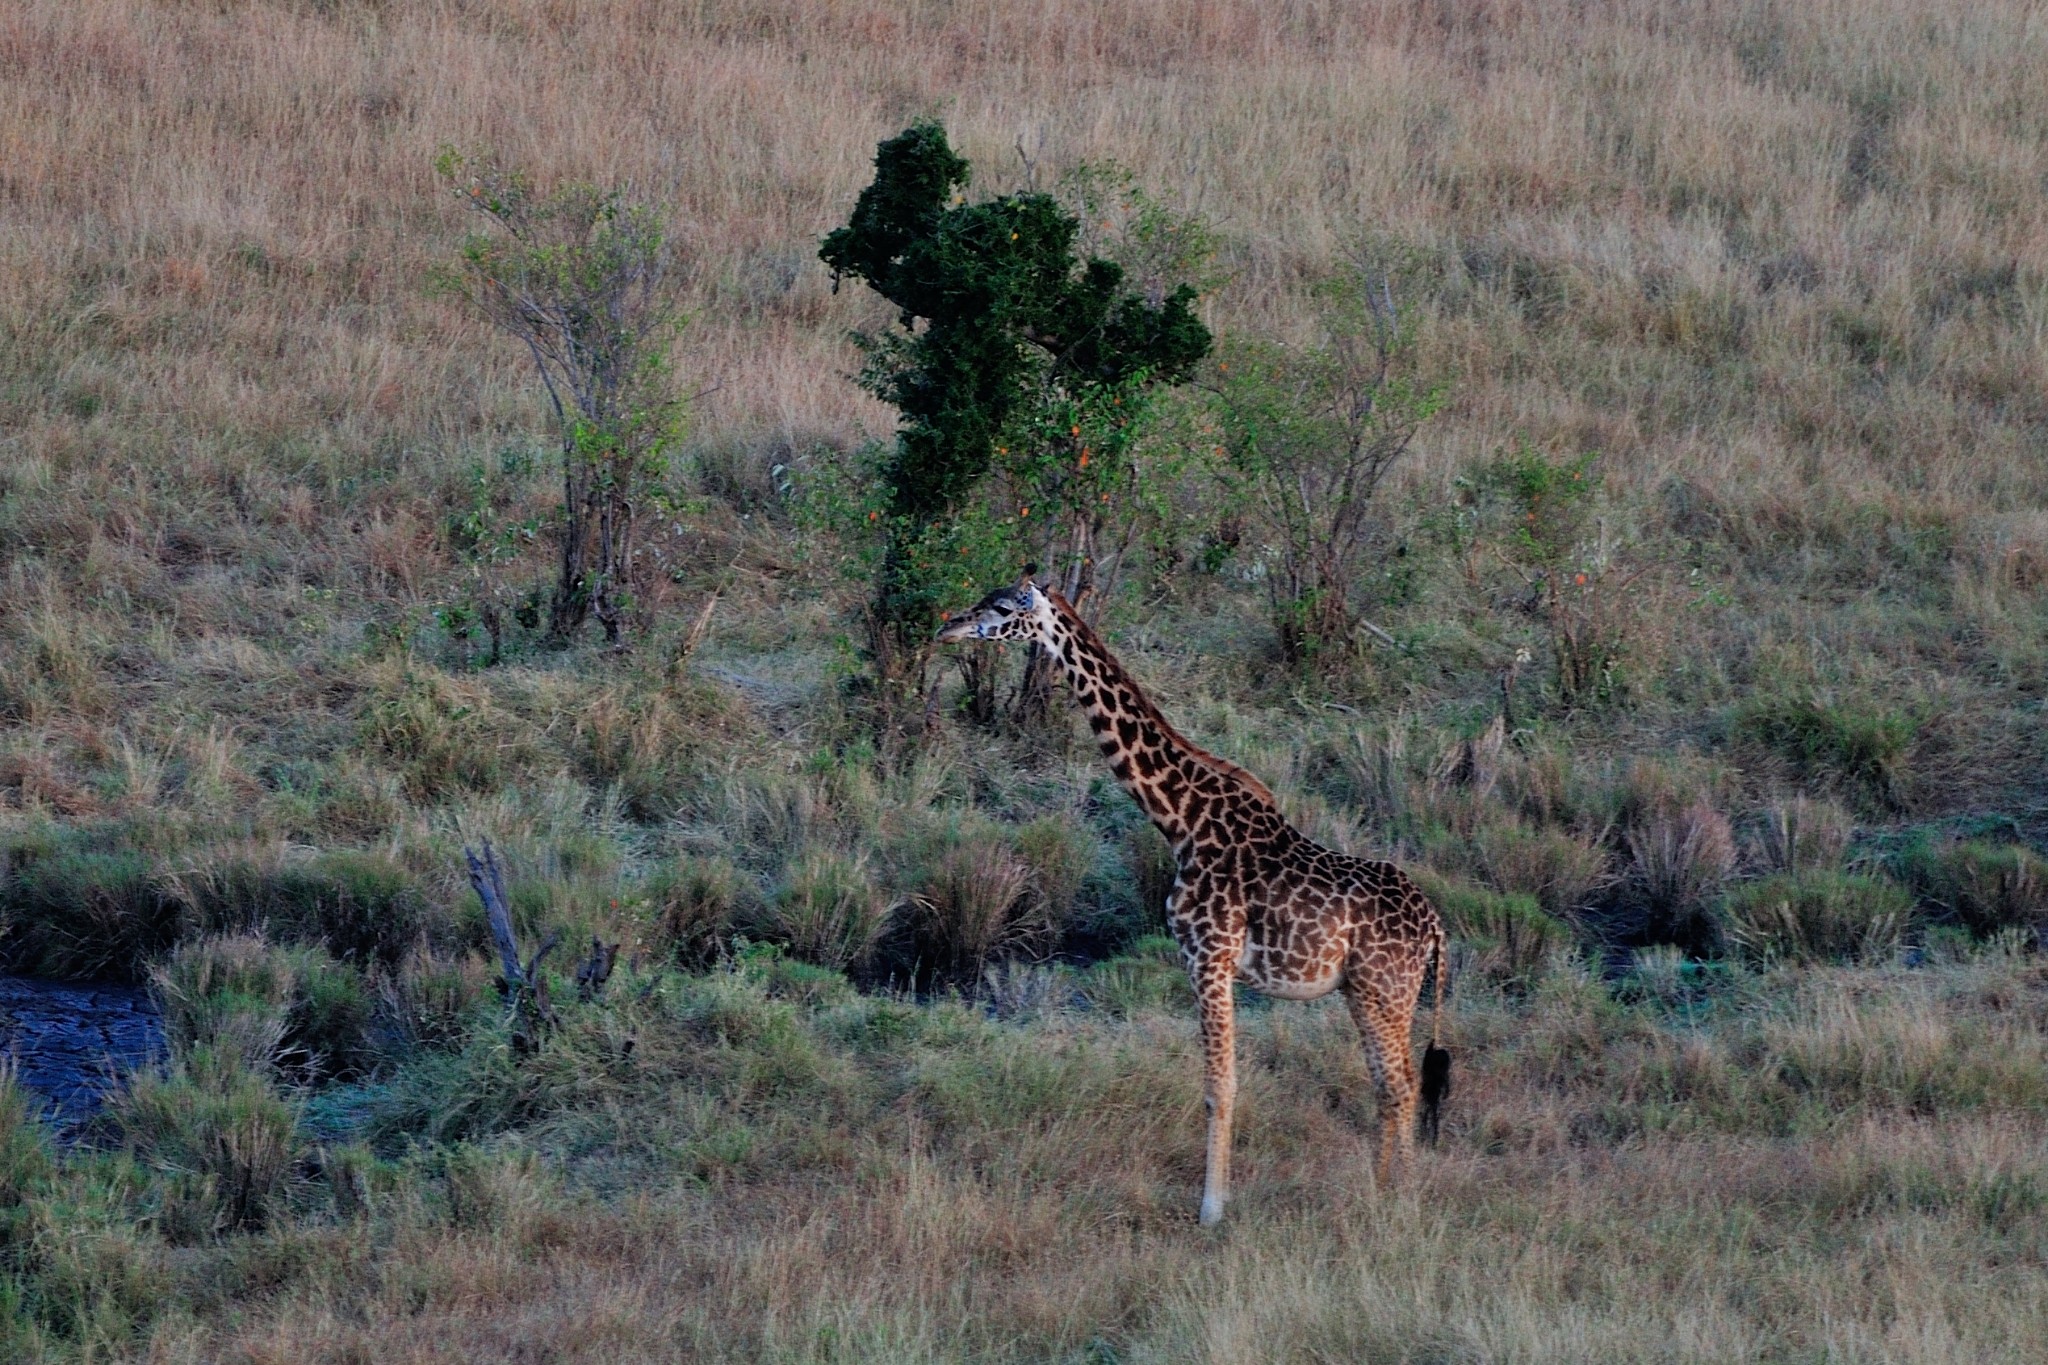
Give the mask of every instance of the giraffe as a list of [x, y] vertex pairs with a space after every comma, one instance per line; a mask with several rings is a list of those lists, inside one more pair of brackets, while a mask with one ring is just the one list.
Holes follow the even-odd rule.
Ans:
[[[1093, 630], [1059, 594], [1035, 587], [1030, 568], [1017, 584], [991, 593], [938, 631], [939, 643], [976, 639], [1034, 641], [1064, 672], [1115, 775], [1171, 845], [1178, 869], [1165, 911], [1197, 998], [1205, 1065], [1206, 1157], [1200, 1224], [1220, 1221], [1229, 1190], [1231, 1132], [1236, 1085], [1233, 982], [1241, 981], [1275, 999], [1310, 1000], [1340, 990], [1361, 1036], [1379, 1104], [1378, 1181], [1386, 1185], [1411, 1147], [1420, 1090], [1422, 1133], [1433, 1142], [1442, 1100], [1450, 1093], [1450, 1055], [1438, 1042], [1447, 962], [1440, 916], [1416, 885], [1393, 864], [1341, 855], [1312, 841], [1287, 822], [1269, 789], [1249, 771], [1194, 746], [1170, 725]], [[1409, 1037], [1423, 981], [1435, 967], [1435, 1014], [1419, 1085]]]

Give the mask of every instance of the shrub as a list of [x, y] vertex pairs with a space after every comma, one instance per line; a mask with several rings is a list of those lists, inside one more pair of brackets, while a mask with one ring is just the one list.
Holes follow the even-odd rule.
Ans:
[[954, 825], [928, 868], [916, 903], [921, 936], [932, 960], [967, 980], [977, 979], [988, 960], [999, 950], [1028, 942], [1040, 927], [1028, 922], [1030, 871], [997, 829]]
[[896, 906], [875, 883], [865, 857], [814, 846], [795, 856], [786, 867], [775, 895], [765, 911], [762, 926], [767, 936], [800, 959], [839, 971], [865, 964], [888, 927]]
[[1414, 875], [1439, 912], [1451, 937], [1472, 949], [1473, 958], [1465, 970], [1475, 970], [1487, 981], [1519, 991], [1528, 989], [1574, 949], [1575, 936], [1569, 924], [1544, 910], [1533, 895], [1497, 892], [1420, 870]]
[[1759, 961], [1815, 962], [1820, 961], [1883, 962], [1897, 953], [1912, 915], [1913, 899], [1903, 887], [1886, 880], [1836, 872], [1818, 870], [1772, 876], [1737, 888], [1728, 895], [1723, 906], [1723, 934], [1743, 956]]
[[323, 853], [310, 860], [293, 860], [280, 850], [264, 850], [193, 867], [171, 879], [176, 892], [199, 926], [217, 933], [258, 933], [278, 942], [317, 944], [350, 963], [392, 966], [401, 960], [428, 923], [425, 907], [409, 874], [390, 858], [374, 853], [344, 850]]
[[739, 921], [758, 912], [759, 895], [751, 880], [728, 859], [721, 857], [688, 857], [658, 870], [645, 886], [652, 922], [652, 947], [687, 967], [700, 968], [716, 958]]
[[[1210, 335], [1193, 310], [1197, 289], [1184, 282], [1148, 295], [1131, 287], [1120, 264], [1076, 255], [1079, 220], [1050, 195], [1030, 192], [965, 204], [953, 196], [971, 177], [938, 123], [925, 120], [877, 146], [874, 181], [861, 192], [847, 224], [825, 237], [819, 255], [835, 272], [863, 280], [895, 306], [899, 329], [865, 338], [864, 386], [901, 413], [898, 441], [874, 468], [872, 505], [846, 509], [855, 528], [883, 531], [871, 635], [877, 663], [889, 682], [919, 671], [941, 608], [957, 605], [961, 580], [982, 585], [1016, 564], [1046, 521], [1070, 522], [1074, 562], [1093, 552], [1094, 534], [1128, 499], [1130, 417], [1152, 385], [1181, 382], [1210, 348]], [[980, 497], [1000, 455], [1015, 450], [1005, 471], [1024, 507], [1016, 518], [987, 516]], [[1081, 442], [1097, 426], [1108, 441]]]
[[1650, 814], [1628, 832], [1625, 842], [1629, 860], [1618, 892], [1637, 940], [1671, 942], [1696, 952], [1712, 948], [1717, 932], [1711, 908], [1735, 869], [1736, 853], [1732, 830], [1726, 818], [1701, 799], [1675, 812]]
[[172, 1241], [193, 1242], [222, 1233], [262, 1228], [283, 1199], [296, 1155], [296, 1113], [259, 1071], [243, 1066], [238, 1058], [196, 1045], [164, 1075], [142, 1074], [108, 1106], [110, 1123], [137, 1160], [159, 1172], [157, 1221], [160, 1229]]
[[442, 956], [420, 943], [392, 970], [378, 973], [376, 1020], [399, 1048], [449, 1049], [463, 1044], [484, 1000], [494, 997], [497, 978], [492, 966], [475, 955]]
[[1387, 556], [1389, 532], [1375, 502], [1381, 483], [1444, 401], [1444, 386], [1413, 378], [1414, 320], [1397, 312], [1392, 273], [1363, 260], [1327, 287], [1316, 343], [1299, 350], [1239, 343], [1220, 370], [1222, 428], [1232, 506], [1256, 522], [1266, 561], [1259, 564], [1283, 658], [1330, 668], [1353, 654], [1364, 607], [1357, 595]]
[[253, 935], [202, 940], [185, 944], [152, 973], [152, 987], [161, 1010], [167, 1038], [175, 1056], [203, 1049], [213, 1056], [246, 1069], [266, 1071], [277, 1064], [286, 1028], [285, 1018], [295, 992], [296, 974], [287, 954]]
[[1891, 859], [1898, 874], [1933, 913], [1983, 939], [2013, 930], [2038, 936], [2048, 929], [2048, 864], [2026, 847], [1971, 841], [1936, 848], [1922, 841], [1909, 844]]
[[372, 1065], [375, 1000], [363, 974], [316, 948], [294, 950], [291, 956], [296, 976], [294, 996], [285, 1021], [284, 1046], [304, 1058], [308, 1070], [315, 1079], [347, 1079], [364, 1073]]
[[1178, 866], [1171, 847], [1157, 829], [1148, 823], [1133, 824], [1126, 832], [1124, 843], [1124, 857], [1135, 887], [1142, 924], [1148, 929], [1155, 930], [1163, 926], [1166, 903], [1178, 876]]
[[1788, 873], [1809, 870], [1839, 870], [1854, 833], [1854, 822], [1847, 812], [1829, 802], [1797, 797], [1765, 808], [1754, 839], [1754, 858], [1768, 872]]
[[563, 499], [557, 525], [559, 569], [547, 632], [555, 642], [567, 642], [594, 612], [609, 644], [618, 647], [631, 600], [635, 512], [656, 498], [682, 419], [669, 344], [681, 321], [678, 297], [682, 276], [658, 206], [629, 200], [626, 189], [568, 183], [543, 196], [524, 177], [487, 157], [472, 159], [444, 150], [437, 168], [464, 204], [484, 216], [497, 232], [473, 234], [463, 242], [460, 264], [442, 283], [527, 348], [553, 405], [563, 463]]
[[200, 1047], [259, 1072], [287, 1064], [309, 1078], [329, 1079], [359, 1072], [368, 1064], [373, 1007], [363, 976], [316, 948], [286, 949], [269, 944], [256, 935], [187, 941], [151, 974], [170, 1047], [179, 1056]]
[[72, 978], [115, 977], [133, 979], [176, 941], [182, 927], [178, 904], [160, 885], [147, 856], [135, 850], [101, 851], [73, 838], [39, 846], [19, 846], [10, 860], [17, 865], [0, 886], [0, 917], [13, 931], [7, 956], [20, 967], [40, 974]]
[[20, 1236], [19, 1211], [24, 1201], [53, 1168], [47, 1135], [36, 1116], [41, 1100], [19, 1084], [11, 1063], [0, 1066], [0, 1259]]
[[1165, 934], [1153, 934], [1136, 940], [1125, 953], [1089, 966], [1076, 984], [1080, 995], [1091, 1007], [1122, 1019], [1145, 1012], [1183, 1011], [1193, 1004], [1192, 989], [1176, 942]]
[[1093, 834], [1069, 817], [1045, 816], [1016, 828], [1013, 838], [1016, 852], [1028, 870], [1035, 915], [1048, 942], [1056, 941], [1073, 919], [1081, 891], [1095, 865], [1097, 848]]
[[1463, 852], [1466, 870], [1497, 891], [1523, 893], [1533, 897], [1548, 914], [1574, 923], [1598, 892], [1612, 881], [1605, 854], [1597, 847], [1563, 830], [1531, 830], [1519, 824], [1495, 823], [1475, 829]]
[[1806, 776], [1834, 777], [1883, 805], [1897, 807], [1903, 803], [1908, 775], [1908, 753], [1918, 727], [1906, 714], [1809, 696], [1760, 698], [1738, 706], [1734, 720], [1736, 734], [1757, 740], [1794, 762]]

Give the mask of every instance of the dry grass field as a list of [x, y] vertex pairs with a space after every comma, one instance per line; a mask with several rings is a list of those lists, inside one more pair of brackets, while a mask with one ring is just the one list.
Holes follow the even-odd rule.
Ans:
[[[116, 1098], [88, 1146], [60, 1153], [0, 1088], [0, 1357], [50, 1360], [2021, 1361], [2048, 1335], [2048, 727], [2048, 15], [2017, 0], [1385, 3], [994, 0], [11, 0], [0, 27], [0, 953], [15, 970], [151, 978], [168, 1006], [174, 1062]], [[890, 312], [815, 256], [869, 178], [877, 140], [936, 115], [994, 194], [1110, 159], [1221, 243], [1203, 316], [1223, 341], [1306, 342], [1321, 289], [1363, 251], [1398, 258], [1416, 368], [1448, 396], [1380, 497], [1404, 569], [1366, 597], [1394, 646], [1314, 677], [1278, 665], [1253, 553], [1207, 558], [1227, 509], [1197, 461], [1171, 496], [1183, 524], [1106, 607], [1105, 632], [1189, 735], [1256, 770], [1318, 839], [1417, 868], [1455, 930], [1457, 1082], [1441, 1144], [1397, 1190], [1371, 1188], [1371, 1088], [1340, 1008], [1249, 1004], [1236, 1204], [1214, 1235], [1195, 1228], [1200, 1102], [1192, 1013], [1157, 925], [1162, 852], [1078, 734], [976, 730], [947, 711], [916, 745], [876, 744], [857, 702], [859, 585], [799, 508], [811, 472], [891, 428], [847, 335]], [[482, 566], [462, 528], [548, 518], [559, 497], [547, 412], [525, 356], [432, 283], [472, 223], [433, 168], [439, 149], [490, 150], [542, 181], [624, 182], [664, 205], [689, 269], [679, 367], [694, 400], [629, 655], [518, 639], [488, 668], [451, 606], [548, 577], [543, 542]], [[1597, 540], [1620, 585], [1600, 609], [1620, 670], [1596, 701], [1568, 698], [1480, 489], [1510, 451], [1598, 455]], [[460, 850], [486, 836], [506, 852], [521, 929], [631, 941], [633, 966], [527, 1053], [511, 1047]], [[1494, 716], [1498, 670], [1527, 647], [1515, 732], [1486, 784], [1448, 783], [1443, 760]], [[1030, 920], [975, 969], [913, 976], [919, 948], [995, 916]], [[975, 900], [989, 867], [1019, 890], [1000, 906]], [[671, 666], [712, 593], [709, 635]]]

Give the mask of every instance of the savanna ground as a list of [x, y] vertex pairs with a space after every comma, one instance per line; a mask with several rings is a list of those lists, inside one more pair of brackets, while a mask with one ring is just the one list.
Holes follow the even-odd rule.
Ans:
[[[10, 1359], [2023, 1360], [2048, 1336], [2048, 1007], [2044, 660], [2048, 29], [2023, 3], [1206, 4], [274, 3], [20, 0], [0, 15], [0, 914], [16, 969], [151, 977], [168, 1006], [174, 1062], [117, 1097], [88, 1148], [56, 1153], [12, 1090], [0, 1105], [0, 1286]], [[1391, 1193], [1370, 1186], [1371, 1093], [1341, 1009], [1248, 1005], [1236, 1203], [1215, 1235], [1195, 1229], [1200, 1101], [1192, 1021], [1158, 918], [1162, 852], [1073, 728], [973, 727], [942, 705], [930, 734], [876, 738], [859, 689], [859, 582], [803, 510], [812, 473], [890, 429], [846, 338], [888, 311], [815, 263], [819, 235], [844, 221], [879, 139], [936, 112], [992, 192], [1103, 159], [1219, 234], [1208, 323], [1228, 343], [1309, 344], [1321, 288], [1362, 251], [1399, 257], [1415, 372], [1449, 387], [1375, 506], [1388, 568], [1357, 589], [1380, 637], [1335, 668], [1278, 664], [1256, 544], [1191, 458], [1105, 616], [1107, 635], [1190, 735], [1258, 771], [1318, 838], [1417, 868], [1454, 926], [1457, 1081], [1440, 1145]], [[441, 147], [487, 147], [542, 179], [628, 180], [666, 202], [691, 269], [679, 362], [697, 397], [626, 656], [514, 636], [488, 668], [464, 604], [547, 578], [551, 437], [526, 358], [429, 282], [469, 224], [433, 169]], [[487, 836], [506, 854], [521, 930], [634, 944], [602, 1000], [558, 990], [554, 1030], [514, 1050], [460, 852]], [[1571, 544], [1599, 589], [1559, 617], [1518, 572], [1514, 465], [1556, 467], [1598, 451]], [[1512, 733], [1496, 758], [1449, 764], [1498, 712], [1499, 670], [1525, 648]], [[1562, 677], [1587, 630], [1602, 642], [1591, 684]]]

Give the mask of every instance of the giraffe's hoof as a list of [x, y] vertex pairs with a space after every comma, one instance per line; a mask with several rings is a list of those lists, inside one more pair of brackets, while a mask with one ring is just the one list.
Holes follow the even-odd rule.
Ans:
[[1199, 1217], [1199, 1224], [1204, 1227], [1214, 1226], [1220, 1222], [1223, 1216], [1224, 1201], [1215, 1195], [1205, 1195], [1201, 1203]]

